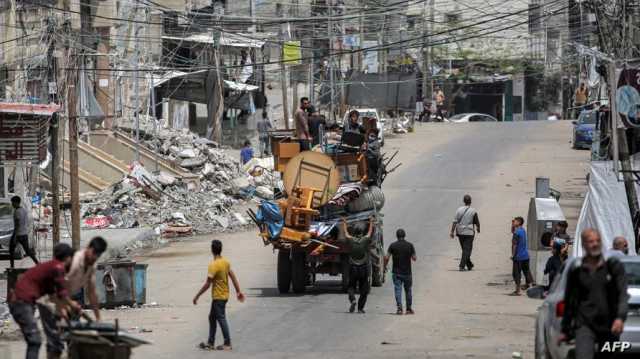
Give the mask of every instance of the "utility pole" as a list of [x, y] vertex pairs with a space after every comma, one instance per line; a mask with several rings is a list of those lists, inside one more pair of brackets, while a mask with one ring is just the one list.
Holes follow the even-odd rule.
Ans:
[[[434, 33], [433, 28], [434, 24], [435, 4], [435, 0], [430, 0], [429, 23], [429, 34], [430, 36]], [[433, 46], [428, 46], [428, 73], [431, 75], [431, 71], [433, 59]], [[430, 100], [433, 96], [433, 77], [429, 76], [427, 84], [427, 88], [423, 89], [426, 90], [428, 87], [427, 95]]]
[[[60, 170], [59, 141], [59, 117], [56, 112], [52, 117], [51, 126], [51, 166], [52, 170], [51, 175], [52, 211], [52, 239], [53, 245], [58, 244], [60, 239], [60, 214], [59, 191], [60, 186], [59, 182]], [[47, 76], [49, 99], [50, 104], [57, 103], [57, 83], [56, 79], [57, 73], [57, 66], [54, 55], [55, 47], [55, 36], [54, 38], [55, 26], [54, 19], [50, 16], [47, 21], [47, 28], [49, 45], [47, 53]]]
[[[71, 51], [70, 61], [69, 66], [71, 70], [67, 72], [68, 100], [67, 98], [69, 130], [69, 156], [70, 178], [71, 213], [72, 235], [72, 247], [76, 250], [80, 248], [80, 216], [79, 193], [78, 162], [78, 128], [77, 123], [78, 119], [77, 112], [77, 100], [78, 92], [76, 88], [78, 77], [78, 61], [74, 51]], [[84, 67], [84, 57], [82, 62]]]
[[[288, 89], [286, 83], [286, 66], [284, 62], [285, 33], [284, 28], [285, 24], [281, 24], [279, 37], [281, 42], [280, 57], [280, 83], [282, 91], [282, 97], [283, 115], [286, 129], [290, 129], [289, 120], [289, 114], [287, 93]], [[276, 6], [276, 12], [278, 17], [282, 19], [284, 12], [281, 4], [277, 3]]]
[[[135, 26], [134, 37], [135, 41], [134, 50], [135, 55], [134, 58], [134, 108], [135, 130], [135, 159], [138, 163], [140, 160], [140, 138], [139, 115], [139, 83], [138, 79], [139, 75], [138, 73], [139, 69], [139, 54], [138, 33], [140, 26], [137, 22], [132, 25]], [[134, 18], [138, 19], [139, 0], [135, 1], [134, 11], [135, 13]]]
[[422, 25], [422, 39], [421, 54], [423, 59], [422, 74], [422, 102], [425, 103], [424, 99], [427, 99], [427, 86], [428, 82], [429, 62], [429, 57], [427, 53], [426, 43], [427, 27], [427, 1], [425, 0], [423, 3], [422, 16], [423, 20]]
[[329, 46], [329, 56], [328, 63], [330, 79], [330, 100], [329, 104], [330, 108], [330, 114], [331, 124], [336, 122], [334, 106], [334, 101], [335, 95], [334, 91], [335, 85], [334, 63], [333, 44], [334, 40], [333, 35], [334, 34], [332, 16], [333, 18], [333, 0], [328, 0], [329, 6], [329, 13], [327, 29], [328, 30]]

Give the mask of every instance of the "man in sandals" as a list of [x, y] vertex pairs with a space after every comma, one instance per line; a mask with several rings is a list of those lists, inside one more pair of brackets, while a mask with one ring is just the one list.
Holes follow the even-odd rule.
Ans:
[[[198, 298], [212, 286], [212, 302], [209, 317], [209, 335], [207, 343], [201, 343], [199, 348], [210, 350], [231, 350], [232, 348], [228, 324], [226, 318], [226, 305], [229, 298], [229, 287], [228, 280], [230, 276], [239, 301], [244, 302], [245, 297], [240, 288], [239, 283], [234, 273], [230, 268], [230, 264], [225, 258], [221, 256], [222, 248], [222, 243], [218, 240], [212, 240], [211, 245], [211, 249], [214, 259], [209, 263], [207, 277], [202, 287], [193, 299], [193, 304], [197, 305]], [[224, 340], [224, 344], [215, 348], [216, 323], [220, 325]]]

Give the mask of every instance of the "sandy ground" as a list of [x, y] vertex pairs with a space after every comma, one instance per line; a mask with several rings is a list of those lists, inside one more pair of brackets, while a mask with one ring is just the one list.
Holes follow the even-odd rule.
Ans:
[[[533, 358], [533, 319], [540, 301], [523, 297], [512, 297], [509, 220], [516, 215], [526, 216], [536, 176], [550, 176], [552, 187], [563, 193], [560, 203], [573, 229], [582, 200], [589, 153], [570, 149], [570, 122], [544, 123], [454, 124], [419, 124], [416, 133], [388, 138], [386, 150], [400, 149], [399, 160], [404, 165], [385, 182], [385, 239], [390, 244], [397, 226], [405, 228], [416, 247], [419, 259], [414, 266], [414, 288], [415, 316], [396, 316], [390, 277], [382, 288], [374, 288], [369, 298], [366, 315], [348, 315], [346, 296], [338, 291], [336, 278], [321, 277], [321, 285], [303, 296], [282, 296], [277, 293], [275, 278], [276, 255], [262, 245], [255, 232], [203, 237], [170, 245], [137, 260], [148, 264], [148, 302], [158, 305], [135, 309], [105, 311], [106, 320], [119, 318], [122, 326], [155, 343], [135, 350], [134, 358], [207, 358], [214, 356], [253, 358], [510, 358], [513, 352], [521, 352], [525, 358]], [[235, 350], [229, 354], [196, 351], [195, 345], [206, 338], [209, 299], [204, 297], [196, 308], [190, 302], [205, 277], [211, 238], [221, 239], [225, 246], [224, 255], [230, 259], [248, 299], [243, 305], [232, 299], [227, 307]], [[482, 223], [482, 231], [475, 243], [473, 257], [476, 268], [470, 272], [458, 272], [459, 245], [447, 236], [453, 212], [466, 192], [472, 195]], [[2, 341], [0, 345], [0, 356], [10, 353], [12, 358], [23, 357], [24, 343], [17, 341]]]

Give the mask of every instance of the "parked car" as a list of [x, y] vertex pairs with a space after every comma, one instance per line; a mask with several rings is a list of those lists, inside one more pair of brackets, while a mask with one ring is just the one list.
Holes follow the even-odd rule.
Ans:
[[596, 126], [597, 118], [597, 111], [593, 110], [585, 110], [580, 113], [577, 120], [573, 121], [572, 122], [574, 126], [573, 131], [573, 139], [572, 141], [574, 149], [590, 149], [592, 144], [594, 131]]
[[[561, 322], [565, 307], [564, 296], [568, 272], [572, 262], [568, 261], [563, 269], [562, 275], [557, 277], [552, 284], [549, 293], [538, 311], [535, 327], [535, 359], [565, 359], [574, 358], [574, 344], [558, 343], [561, 332]], [[627, 320], [620, 340], [632, 344], [624, 353], [637, 358], [640, 354], [640, 256], [625, 256], [620, 258], [627, 274], [629, 301], [629, 310]]]
[[384, 117], [380, 116], [379, 112], [375, 109], [371, 108], [352, 108], [346, 111], [345, 115], [343, 119], [343, 126], [349, 121], [349, 112], [355, 110], [359, 112], [359, 124], [362, 124], [362, 119], [365, 117], [372, 118], [376, 118], [377, 128], [379, 129], [378, 138], [380, 142], [381, 146], [384, 146], [384, 135], [386, 120]]
[[494, 117], [490, 115], [486, 114], [478, 113], [462, 113], [449, 117], [447, 121], [456, 123], [477, 122], [497, 122], [498, 120]]
[[[14, 210], [9, 199], [0, 199], [0, 255], [4, 256], [8, 255], [10, 241], [12, 236], [14, 227], [13, 218], [13, 214]], [[22, 248], [18, 245], [19, 249], [15, 255], [15, 256], [21, 258], [22, 258]]]

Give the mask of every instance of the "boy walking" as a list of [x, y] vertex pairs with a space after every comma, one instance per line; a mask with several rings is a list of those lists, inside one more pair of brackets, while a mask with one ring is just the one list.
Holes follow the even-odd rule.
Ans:
[[[229, 261], [221, 255], [222, 249], [222, 243], [218, 240], [212, 240], [211, 245], [211, 249], [214, 259], [209, 263], [207, 277], [204, 284], [193, 299], [193, 304], [197, 305], [198, 298], [212, 286], [212, 302], [209, 317], [209, 335], [207, 343], [200, 343], [200, 348], [210, 350], [232, 350], [228, 324], [226, 318], [226, 305], [229, 298], [229, 290], [228, 279], [231, 278], [237, 297], [240, 302], [244, 302], [245, 297], [241, 290], [237, 279], [233, 271], [231, 270]], [[215, 348], [216, 323], [220, 325], [224, 340], [224, 344]]]
[[243, 165], [250, 161], [254, 156], [254, 154], [253, 150], [251, 146], [251, 142], [249, 140], [245, 140], [244, 145], [244, 147], [242, 148], [240, 153], [241, 165]]
[[405, 240], [406, 234], [403, 229], [398, 229], [396, 233], [397, 240], [389, 246], [387, 254], [384, 258], [384, 271], [386, 272], [389, 259], [393, 257], [392, 277], [397, 308], [397, 315], [403, 315], [402, 298], [402, 289], [404, 289], [406, 300], [406, 314], [414, 314], [412, 307], [412, 277], [411, 262], [416, 260], [416, 253], [413, 244]]
[[526, 288], [530, 287], [533, 283], [533, 279], [529, 267], [529, 259], [526, 230], [523, 228], [524, 220], [522, 217], [517, 217], [512, 220], [512, 225], [514, 229], [513, 233], [512, 244], [513, 276], [515, 283], [515, 291], [511, 294], [517, 296], [521, 295], [521, 273], [524, 275], [526, 283]]

